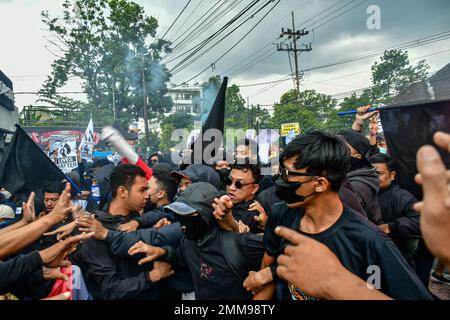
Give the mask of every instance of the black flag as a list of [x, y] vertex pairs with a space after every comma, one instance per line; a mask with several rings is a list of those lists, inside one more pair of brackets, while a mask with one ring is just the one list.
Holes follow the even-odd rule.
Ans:
[[[216, 155], [216, 151], [219, 149], [223, 142], [224, 127], [225, 109], [225, 96], [228, 82], [228, 78], [224, 77], [220, 88], [213, 105], [204, 124], [203, 123], [201, 133], [194, 143], [194, 148], [192, 154], [192, 163], [198, 163], [200, 158], [200, 152], [203, 165], [204, 164], [212, 164]], [[221, 133], [222, 139], [217, 141], [214, 139], [210, 139], [205, 133], [211, 129], [215, 129]]]
[[46, 183], [62, 181], [65, 177], [58, 167], [57, 167], [19, 125], [16, 125], [17, 128], [11, 143], [0, 165], [0, 185], [4, 186], [9, 191], [20, 199], [25, 199], [31, 191], [35, 191], [43, 187]]
[[[422, 188], [414, 182], [414, 177], [417, 172], [416, 163], [416, 154], [419, 148], [426, 144], [433, 145], [433, 136], [436, 131], [443, 131], [450, 134], [450, 63], [428, 80], [413, 84], [396, 97], [390, 105], [380, 109], [380, 117], [390, 156], [396, 161], [398, 168], [397, 179], [400, 185], [414, 194], [418, 199], [422, 199]], [[446, 152], [437, 147], [446, 166], [450, 167], [450, 155]]]

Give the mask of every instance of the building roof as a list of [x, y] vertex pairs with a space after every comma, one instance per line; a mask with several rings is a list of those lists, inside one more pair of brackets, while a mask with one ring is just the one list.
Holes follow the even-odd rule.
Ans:
[[396, 106], [412, 104], [425, 103], [436, 101], [446, 101], [450, 100], [450, 62], [432, 76], [425, 80], [418, 82], [412, 84], [404, 90], [390, 102], [389, 106]]

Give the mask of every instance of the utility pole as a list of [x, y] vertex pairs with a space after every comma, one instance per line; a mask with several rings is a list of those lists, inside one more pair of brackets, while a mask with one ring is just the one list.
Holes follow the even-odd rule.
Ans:
[[143, 66], [142, 71], [143, 93], [143, 104], [144, 108], [143, 112], [145, 129], [145, 145], [146, 149], [150, 144], [149, 137], [148, 118], [147, 101], [146, 83], [145, 78], [146, 75], [145, 70], [146, 72], [145, 65], [145, 59], [143, 55], [142, 57]]
[[308, 35], [310, 31], [305, 31], [305, 29], [299, 30], [295, 30], [294, 13], [292, 10], [292, 29], [289, 28], [285, 31], [283, 27], [280, 35], [280, 39], [287, 35], [287, 38], [291, 40], [290, 44], [277, 44], [277, 51], [287, 51], [289, 55], [292, 51], [294, 54], [295, 66], [295, 70], [296, 88], [298, 93], [300, 93], [300, 78], [298, 66], [298, 59], [297, 52], [307, 52], [312, 50], [311, 43], [308, 45], [302, 45], [306, 48], [302, 49], [297, 47], [297, 40], [304, 36]]

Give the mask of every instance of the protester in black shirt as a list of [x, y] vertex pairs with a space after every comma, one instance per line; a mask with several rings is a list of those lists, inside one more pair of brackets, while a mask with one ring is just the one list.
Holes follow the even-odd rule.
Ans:
[[370, 147], [369, 141], [361, 134], [351, 131], [347, 131], [343, 136], [343, 138], [350, 150], [350, 169], [347, 175], [346, 180], [349, 182], [360, 199], [362, 207], [367, 215], [367, 218], [376, 225], [382, 224], [381, 213], [377, 196], [379, 189], [379, 180], [375, 170], [366, 157]]
[[201, 164], [192, 164], [185, 169], [181, 171], [175, 171], [171, 172], [171, 175], [179, 180], [179, 191], [182, 192], [193, 183], [200, 182], [208, 182], [218, 189], [220, 186], [220, 177], [218, 173], [214, 169], [209, 166]]
[[136, 217], [129, 222], [119, 226], [119, 230], [127, 232], [134, 231], [140, 228], [148, 228], [153, 227], [156, 223], [162, 219], [174, 221], [174, 216], [163, 211], [163, 207], [173, 202], [175, 196], [177, 192], [177, 181], [172, 177], [168, 175], [158, 175], [154, 174], [148, 183], [149, 200], [144, 208], [145, 213]]
[[[235, 155], [235, 162], [241, 164], [245, 163], [246, 161], [250, 161], [250, 163], [255, 164], [261, 164], [260, 159], [258, 153], [258, 147], [256, 141], [248, 138], [246, 138], [237, 142], [236, 150]], [[274, 186], [274, 183], [272, 179], [272, 176], [268, 175], [263, 175], [259, 180], [259, 186], [258, 193], [260, 193], [267, 189], [268, 189]]]
[[[166, 207], [166, 210], [170, 210], [177, 214], [185, 234], [178, 248], [167, 247], [159, 248], [140, 243], [130, 250], [130, 254], [146, 253], [148, 257], [144, 261], [158, 259], [171, 262], [174, 267], [187, 266], [191, 273], [194, 285], [196, 299], [201, 300], [209, 299], [220, 300], [248, 300], [252, 297], [242, 286], [244, 276], [251, 270], [258, 269], [264, 251], [261, 237], [250, 233], [236, 233], [220, 229], [214, 217], [212, 204], [220, 195], [217, 189], [207, 183], [194, 183], [184, 191], [174, 203]], [[240, 263], [231, 265], [229, 255], [234, 255]]]
[[[148, 265], [139, 266], [133, 259], [117, 258], [112, 254], [108, 244], [96, 239], [90, 239], [82, 244], [81, 248], [70, 258], [80, 266], [84, 274], [87, 286], [94, 299], [156, 299], [161, 298], [160, 289], [158, 282], [172, 274], [170, 266], [163, 263], [154, 264], [153, 269]], [[113, 171], [110, 178], [113, 199], [110, 204], [107, 212], [98, 211], [94, 214], [106, 229], [116, 230], [118, 226], [131, 220], [145, 205], [149, 197], [145, 172], [139, 167], [132, 165], [119, 165]], [[81, 228], [80, 231], [92, 231]]]
[[217, 160], [213, 163], [213, 167], [215, 171], [219, 174], [220, 178], [220, 185], [218, 189], [221, 190], [226, 190], [225, 179], [228, 178], [228, 177], [231, 170], [230, 164], [228, 162], [225, 158]]
[[[226, 191], [233, 204], [232, 213], [233, 218], [237, 221], [240, 221], [244, 224], [249, 227], [250, 232], [255, 233], [262, 232], [267, 219], [267, 215], [264, 209], [258, 201], [255, 201], [255, 196], [259, 188], [260, 172], [260, 167], [255, 164], [251, 164], [248, 160], [243, 164], [235, 163], [232, 167], [229, 177], [225, 180], [227, 186]], [[235, 223], [236, 227], [239, 224]]]
[[414, 210], [413, 206], [418, 201], [411, 193], [394, 182], [396, 177], [395, 165], [388, 155], [380, 154], [376, 154], [370, 158], [370, 161], [375, 168], [380, 180], [380, 191], [378, 197], [384, 224], [380, 225], [380, 229], [391, 237], [402, 253], [405, 258], [412, 267], [415, 268], [414, 258], [417, 248], [420, 235], [420, 215]]
[[[323, 243], [339, 258], [345, 268], [359, 277], [366, 279], [392, 298], [399, 299], [429, 299], [430, 295], [390, 239], [383, 235], [378, 228], [362, 218], [359, 214], [344, 206], [339, 198], [338, 191], [350, 164], [348, 150], [343, 142], [338, 138], [318, 132], [314, 132], [294, 139], [286, 148], [281, 157], [281, 177], [276, 182], [279, 189], [278, 196], [286, 202], [276, 205], [268, 219], [264, 236], [265, 254], [263, 260], [262, 268], [272, 265], [288, 244], [287, 240], [274, 233], [277, 226], [286, 226]], [[312, 299], [301, 289], [284, 282], [279, 282], [279, 299]], [[271, 299], [275, 290], [275, 284], [270, 284], [258, 293], [254, 298]]]

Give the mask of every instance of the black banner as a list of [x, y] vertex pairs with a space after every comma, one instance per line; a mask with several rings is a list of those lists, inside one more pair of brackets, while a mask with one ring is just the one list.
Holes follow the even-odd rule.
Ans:
[[59, 169], [47, 156], [32, 140], [24, 130], [16, 124], [17, 128], [11, 144], [7, 150], [2, 162], [0, 164], [0, 185], [21, 199], [25, 199], [31, 191], [35, 191], [43, 187], [48, 182], [61, 181], [64, 179], [64, 175]]
[[[414, 177], [417, 172], [416, 163], [416, 154], [419, 148], [425, 144], [429, 144], [433, 145], [433, 134], [438, 131], [442, 131], [450, 133], [450, 100], [445, 101], [431, 102], [424, 103], [382, 108], [380, 109], [381, 121], [390, 155], [397, 163], [398, 168], [397, 179], [400, 185], [414, 194], [418, 199], [422, 199], [422, 188], [414, 182]], [[448, 167], [450, 167], [450, 155], [446, 152], [438, 148], [442, 158]]]

